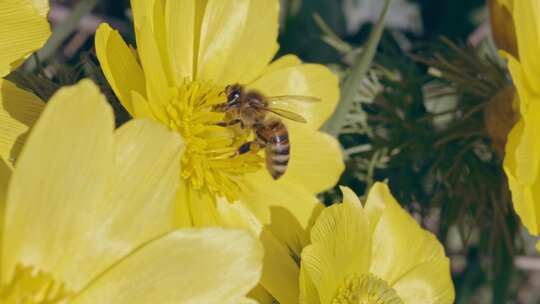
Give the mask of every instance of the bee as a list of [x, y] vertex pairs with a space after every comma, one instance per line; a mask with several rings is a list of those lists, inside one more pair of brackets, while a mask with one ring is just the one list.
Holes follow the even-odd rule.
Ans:
[[217, 106], [216, 110], [226, 113], [226, 117], [227, 121], [220, 124], [222, 126], [231, 126], [239, 124], [242, 130], [254, 131], [255, 140], [247, 142], [240, 146], [235, 155], [238, 155], [253, 151], [265, 150], [266, 168], [275, 181], [278, 179], [286, 172], [290, 157], [290, 146], [288, 129], [280, 118], [281, 117], [297, 122], [306, 123], [306, 119], [300, 115], [287, 110], [275, 107], [276, 103], [292, 101], [297, 101], [316, 102], [321, 100], [317, 98], [305, 96], [295, 96], [291, 95], [268, 97], [255, 90], [248, 90], [243, 86], [239, 84], [235, 84], [226, 87], [224, 92], [227, 98], [227, 102]]

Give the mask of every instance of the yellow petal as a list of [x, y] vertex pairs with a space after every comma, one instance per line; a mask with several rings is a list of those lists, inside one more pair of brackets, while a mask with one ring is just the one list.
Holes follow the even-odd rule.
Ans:
[[522, 133], [514, 149], [515, 171], [516, 176], [523, 185], [531, 185], [537, 180], [540, 163], [540, 142], [536, 139], [540, 137], [540, 122], [538, 119], [540, 116], [540, 107], [539, 100], [533, 100], [526, 111], [527, 112], [522, 115], [523, 123]]
[[[324, 244], [311, 244], [302, 250], [301, 268], [303, 273], [301, 278], [304, 282], [300, 282], [301, 290], [303, 292], [309, 292], [299, 295], [299, 299], [302, 299], [303, 303], [330, 303], [338, 287], [338, 285], [344, 279], [336, 269], [334, 264], [335, 262], [332, 256], [327, 253], [328, 250]], [[314, 292], [316, 289], [317, 293]]]
[[198, 191], [193, 189], [184, 181], [179, 188], [176, 201], [176, 219], [177, 227], [191, 227], [187, 225], [194, 227], [212, 227], [219, 226], [220, 220], [218, 214], [214, 197], [209, 193], [202, 191]]
[[[381, 195], [371, 195], [373, 196], [368, 196], [368, 200], [365, 205], [364, 209], [369, 219], [370, 225], [370, 231], [374, 232], [386, 207], [387, 202], [385, 201], [388, 197]], [[389, 190], [387, 190], [387, 185], [383, 183], [375, 183], [370, 190], [370, 192], [377, 193], [384, 193]], [[343, 201], [353, 201], [358, 200], [358, 196], [349, 194], [353, 191], [345, 191], [344, 192], [342, 188], [343, 196]]]
[[275, 304], [274, 299], [260, 284], [251, 291], [250, 292], [248, 296], [254, 299], [258, 302], [255, 303], [264, 304]]
[[278, 48], [277, 40], [279, 21], [279, 1], [273, 0], [237, 0], [231, 1], [209, 0], [207, 4], [201, 27], [200, 43], [198, 57], [197, 77], [207, 80], [213, 80], [223, 86], [234, 83], [248, 83], [260, 74], [276, 53]]
[[294, 304], [298, 302], [299, 290], [298, 284], [299, 268], [289, 251], [272, 233], [270, 229], [264, 228], [261, 234], [260, 239], [263, 245], [265, 253], [263, 263], [263, 271], [261, 279], [261, 283], [264, 287], [279, 303], [286, 304]]
[[513, 205], [516, 212], [519, 216], [523, 224], [531, 234], [536, 235], [540, 234], [540, 209], [536, 198], [540, 197], [534, 194], [540, 194], [540, 181], [536, 179], [533, 183], [525, 184], [522, 179], [518, 177], [517, 168], [517, 155], [518, 147], [524, 135], [524, 122], [522, 118], [513, 128], [508, 137], [506, 148], [504, 163], [504, 169], [507, 176], [512, 196]]
[[[134, 26], [136, 31], [140, 29], [145, 22], [149, 26], [151, 31], [153, 31], [154, 20], [155, 12], [155, 6], [156, 0], [132, 0], [130, 1], [134, 22]], [[137, 44], [139, 45], [139, 40], [137, 40]]]
[[279, 184], [274, 181], [267, 172], [261, 170], [260, 172], [246, 176], [246, 183], [249, 190], [242, 193], [240, 199], [260, 221], [264, 225], [270, 225], [271, 232], [295, 254], [299, 256], [302, 249], [309, 241], [308, 234], [309, 229], [323, 206], [311, 192], [300, 186], [289, 183], [287, 184]]
[[514, 2], [514, 0], [498, 0], [496, 1], [505, 7], [511, 12], [513, 12]]
[[3, 224], [4, 216], [6, 201], [8, 185], [12, 174], [12, 169], [4, 160], [0, 159], [0, 239], [2, 236], [2, 230], [4, 226]]
[[161, 112], [153, 111], [151, 107], [149, 102], [141, 95], [136, 91], [131, 91], [131, 97], [133, 108], [134, 117], [155, 120], [160, 121], [158, 120], [164, 116], [160, 116]]
[[450, 264], [448, 258], [440, 258], [424, 263], [418, 266], [401, 278], [392, 286], [404, 303], [426, 303], [449, 304], [454, 303], [455, 291], [452, 282], [448, 277], [448, 271]]
[[[12, 170], [8, 164], [4, 160], [0, 159], [0, 251], [2, 253], [4, 240], [3, 242], [4, 231], [5, 217], [6, 199], [8, 184], [12, 174]], [[0, 272], [1, 274], [2, 266], [0, 262]]]
[[257, 300], [248, 298], [242, 298], [238, 300], [236, 300], [232, 303], [237, 304], [262, 304], [264, 303], [259, 303]]
[[9, 81], [0, 79], [0, 157], [7, 161], [11, 166], [19, 154], [28, 134], [27, 133], [33, 125], [41, 113], [45, 104], [36, 96], [28, 92], [18, 88]]
[[2, 25], [0, 29], [0, 78], [6, 75], [15, 68], [28, 56], [36, 50], [43, 46], [50, 35], [50, 28], [46, 19], [40, 13], [31, 0], [12, 0], [8, 1], [0, 1], [0, 20], [2, 20]]
[[[263, 245], [265, 253], [263, 263], [263, 271], [260, 284], [264, 287], [263, 289], [267, 291], [282, 304], [297, 303], [298, 299], [298, 266], [292, 256], [289, 248], [273, 234], [270, 227], [263, 227], [261, 223], [248, 209], [243, 203], [239, 202], [232, 204], [222, 198], [218, 203], [218, 209], [223, 227], [232, 228], [243, 229], [250, 232], [253, 236], [258, 237]], [[295, 223], [285, 225], [289, 230]]]
[[69, 287], [80, 287], [80, 280], [88, 280], [85, 274], [91, 270], [78, 258], [86, 253], [79, 251], [79, 244], [89, 242], [84, 239], [88, 231], [96, 227], [90, 215], [84, 209], [104, 200], [104, 196], [110, 169], [113, 165], [113, 112], [95, 86], [88, 81], [83, 81], [78, 86], [62, 89], [51, 99], [29, 137], [17, 163], [17, 168], [12, 177], [8, 192], [2, 267], [2, 280], [9, 279], [16, 263], [37, 266], [42, 270], [50, 273], [54, 270], [59, 280], [75, 277], [80, 279], [67, 283]]
[[331, 136], [324, 133], [312, 130], [305, 126], [298, 126], [289, 133], [291, 145], [290, 160], [286, 173], [276, 182], [279, 184], [294, 183], [304, 187], [313, 193], [319, 193], [335, 186], [339, 179], [345, 168], [342, 156], [341, 147], [338, 141]]
[[256, 240], [246, 232], [241, 231], [217, 229], [187, 230], [176, 231], [148, 244], [130, 255], [118, 263], [89, 286], [72, 303], [116, 303], [120, 304], [155, 303], [199, 303], [203, 304], [222, 303], [245, 303], [245, 296], [258, 282], [261, 270], [262, 249]]
[[174, 199], [178, 188], [179, 180], [181, 150], [183, 145], [179, 135], [169, 131], [162, 125], [150, 121], [138, 120], [133, 120], [122, 126], [115, 134], [114, 143], [116, 152], [114, 174], [108, 184], [108, 193], [102, 207], [104, 211], [98, 220], [108, 223], [103, 229], [107, 241], [126, 244], [124, 249], [116, 248], [119, 252], [132, 248], [133, 244], [139, 244], [171, 230], [174, 226]]
[[180, 228], [189, 228], [194, 226], [190, 210], [189, 201], [187, 201], [187, 193], [185, 192], [186, 182], [181, 181], [179, 188], [176, 195], [174, 216], [175, 214], [175, 227]]
[[173, 93], [167, 78], [166, 69], [155, 37], [148, 22], [143, 22], [138, 30], [138, 51], [147, 82], [147, 100], [149, 100], [151, 108], [155, 111], [164, 111], [165, 107], [173, 96]]
[[181, 140], [162, 126], [148, 121], [134, 121], [125, 125], [114, 135], [114, 121], [112, 111], [97, 87], [89, 81], [83, 81], [76, 86], [62, 89], [52, 98], [26, 144], [16, 168], [8, 193], [6, 232], [3, 266], [3, 279], [9, 278], [15, 263], [21, 263], [52, 274], [56, 278], [65, 283], [68, 290], [78, 290], [111, 264], [141, 244], [172, 229], [173, 219], [173, 199], [178, 181]]
[[299, 280], [300, 287], [299, 304], [320, 304], [320, 298], [316, 287], [309, 276], [306, 272], [306, 268], [304, 267], [300, 269], [300, 276]]
[[[513, 4], [513, 13], [518, 44], [519, 58], [520, 62], [523, 64], [528, 81], [534, 84], [540, 80], [540, 60], [537, 55], [540, 48], [540, 3], [537, 1], [516, 1]], [[540, 91], [536, 85], [536, 94], [540, 93]]]
[[[433, 234], [421, 228], [416, 222], [395, 200], [386, 185], [378, 182], [369, 192], [366, 207], [372, 204], [379, 204], [383, 203], [385, 208], [375, 229], [373, 236], [373, 242], [372, 259], [370, 272], [392, 285], [405, 275], [422, 263], [431, 262], [440, 259], [445, 258], [444, 250], [442, 246]], [[451, 284], [450, 268], [439, 268], [437, 274], [446, 280]], [[425, 280], [431, 279], [426, 275]]]
[[260, 221], [256, 218], [254, 214], [250, 212], [246, 206], [240, 202], [229, 203], [226, 199], [222, 198], [217, 201], [217, 210], [219, 214], [220, 224], [221, 228], [222, 227], [246, 230], [250, 232], [253, 236], [258, 238], [262, 231], [263, 226]]
[[261, 75], [265, 75], [273, 72], [282, 69], [299, 65], [303, 64], [302, 63], [301, 59], [296, 56], [297, 55], [291, 54], [287, 54], [277, 59], [269, 64], [265, 69]]
[[35, 7], [41, 16], [46, 17], [49, 11], [49, 0], [33, 0], [34, 7]]
[[370, 265], [371, 245], [371, 241], [369, 227], [369, 222], [361, 203], [353, 192], [348, 188], [344, 187], [342, 190], [345, 196], [349, 196], [353, 198], [344, 200], [342, 204], [335, 204], [323, 210], [316, 222], [311, 231], [311, 240], [312, 244], [319, 244], [323, 246], [324, 254], [329, 256], [331, 261], [334, 272], [339, 275], [338, 280], [344, 278], [345, 275], [353, 273], [360, 274], [366, 272]]
[[186, 78], [191, 80], [194, 72], [194, 56], [195, 46], [194, 46], [196, 19], [196, 1], [180, 1], [170, 0], [166, 2], [165, 13], [168, 48], [172, 71], [175, 82], [178, 86]]
[[533, 83], [529, 83], [526, 74], [522, 65], [517, 59], [510, 55], [502, 51], [503, 57], [508, 58], [508, 68], [512, 76], [513, 81], [517, 91], [517, 95], [519, 96], [519, 110], [522, 114], [525, 113], [528, 108], [529, 104], [529, 100], [531, 99], [531, 94], [534, 94]]
[[[321, 65], [313, 64], [300, 64], [302, 65], [290, 66], [273, 70], [259, 78], [249, 85], [250, 88], [256, 89], [268, 96], [299, 95], [319, 98], [321, 102], [309, 102], [287, 101], [276, 103], [276, 106], [292, 111], [301, 115], [308, 121], [307, 125], [314, 129], [319, 129], [323, 123], [327, 120], [334, 111], [337, 105], [339, 94], [338, 79], [329, 69]], [[298, 123], [288, 123], [289, 128], [294, 128]]]
[[113, 30], [108, 24], [102, 23], [96, 32], [95, 45], [97, 57], [100, 62], [103, 72], [109, 83], [122, 104], [133, 117], [140, 117], [144, 115], [137, 110], [145, 105], [138, 105], [142, 100], [132, 98], [132, 92], [136, 92], [143, 97], [146, 96], [146, 84], [144, 74], [133, 53], [116, 30]]
[[[160, 56], [166, 77], [169, 83], [172, 84], [174, 83], [173, 68], [171, 64], [171, 60], [169, 56], [169, 48], [167, 39], [169, 38], [169, 33], [167, 33], [167, 28], [165, 16], [166, 13], [165, 10], [166, 1], [154, 1], [153, 16], [152, 32], [154, 36], [155, 40]], [[138, 30], [137, 33], [141, 33]]]

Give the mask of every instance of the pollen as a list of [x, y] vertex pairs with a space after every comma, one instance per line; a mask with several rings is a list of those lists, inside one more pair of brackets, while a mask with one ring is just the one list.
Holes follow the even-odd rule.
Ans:
[[25, 266], [18, 265], [15, 270], [12, 280], [7, 284], [0, 287], [0, 303], [7, 304], [17, 304], [21, 303], [28, 304], [56, 304], [65, 303], [70, 299], [73, 294], [66, 289], [64, 284], [55, 280], [48, 274], [40, 271], [36, 271], [34, 268]]
[[364, 274], [362, 275], [351, 275], [347, 277], [337, 291], [331, 303], [334, 304], [402, 304], [403, 302], [399, 297], [393, 288], [392, 288], [384, 281], [371, 274]]
[[215, 111], [216, 106], [225, 102], [224, 88], [217, 86], [210, 82], [185, 80], [182, 85], [177, 88], [174, 96], [166, 106], [166, 117], [164, 122], [171, 129], [181, 134], [186, 144], [182, 160], [182, 177], [193, 190], [208, 191], [214, 195], [226, 197], [231, 201], [237, 199], [242, 188], [244, 175], [258, 170], [262, 167], [263, 159], [260, 155], [250, 152], [240, 155], [236, 153], [239, 147], [249, 139], [249, 132], [239, 130], [234, 127], [226, 127], [219, 125], [226, 120], [225, 113]]

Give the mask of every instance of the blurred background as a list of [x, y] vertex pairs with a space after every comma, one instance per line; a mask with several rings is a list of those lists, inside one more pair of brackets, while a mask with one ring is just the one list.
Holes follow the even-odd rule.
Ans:
[[[343, 146], [347, 169], [340, 182], [361, 194], [375, 181], [387, 180], [395, 196], [417, 219], [421, 225], [435, 233], [444, 245], [452, 261], [452, 269], [457, 295], [456, 303], [540, 303], [540, 260], [534, 249], [535, 242], [520, 225], [519, 219], [513, 211], [502, 166], [506, 136], [516, 119], [513, 109], [514, 91], [503, 61], [499, 59], [493, 38], [488, 7], [485, 0], [392, 0], [385, 22], [385, 28], [373, 62], [359, 81], [352, 82], [353, 92], [347, 95], [349, 105], [339, 127], [327, 127], [327, 131], [338, 138]], [[135, 43], [128, 0], [51, 0], [50, 18], [55, 32], [48, 44], [22, 68], [8, 77], [46, 99], [60, 86], [73, 83], [84, 77], [90, 77], [101, 84], [115, 108], [118, 125], [129, 118], [115, 99], [103, 78], [93, 51], [93, 35], [100, 22], [107, 22], [120, 31], [127, 41]], [[343, 83], [354, 81], [357, 59], [365, 50], [365, 44], [384, 7], [382, 0], [282, 0], [280, 54], [294, 53], [306, 61], [326, 64], [341, 77]], [[339, 200], [338, 193], [335, 189], [320, 195], [327, 205]]]

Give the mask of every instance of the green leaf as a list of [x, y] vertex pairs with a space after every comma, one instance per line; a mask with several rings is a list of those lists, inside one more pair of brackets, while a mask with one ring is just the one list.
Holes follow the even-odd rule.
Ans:
[[[96, 7], [100, 0], [81, 0], [74, 8], [68, 18], [54, 27], [52, 35], [43, 48], [38, 51], [37, 55], [41, 60], [45, 61], [55, 54], [56, 50], [61, 47], [63, 42], [76, 30], [79, 25], [82, 18], [90, 13]], [[33, 61], [29, 61], [27, 65], [27, 70], [34, 70], [37, 64]]]
[[341, 99], [336, 110], [333, 115], [323, 127], [323, 131], [337, 137], [341, 131], [347, 115], [351, 109], [358, 91], [358, 87], [366, 75], [373, 61], [375, 54], [383, 33], [385, 18], [389, 8], [390, 0], [385, 0], [385, 4], [382, 12], [369, 37], [367, 42], [364, 47], [364, 50], [357, 58], [350, 74], [342, 85], [341, 95]]

